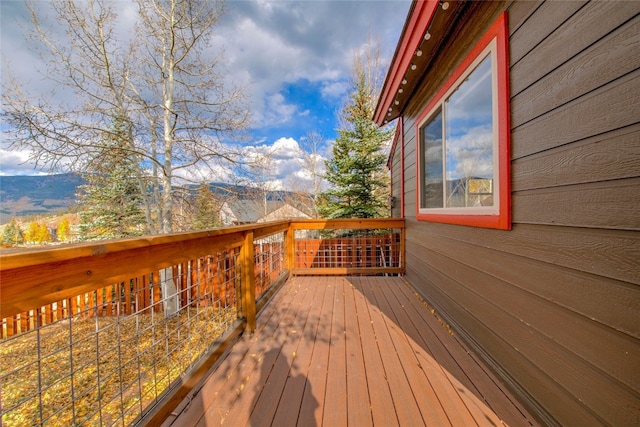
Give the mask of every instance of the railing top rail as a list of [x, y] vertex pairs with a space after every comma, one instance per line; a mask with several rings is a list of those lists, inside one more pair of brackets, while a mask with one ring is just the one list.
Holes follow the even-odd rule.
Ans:
[[187, 241], [217, 239], [235, 234], [241, 234], [249, 230], [253, 231], [256, 238], [264, 237], [285, 230], [291, 224], [294, 229], [337, 229], [404, 228], [404, 219], [392, 218], [377, 218], [375, 219], [306, 219], [284, 220], [225, 227], [203, 231], [144, 236], [134, 238], [97, 241], [22, 249], [0, 249], [0, 270], [6, 270], [31, 265], [49, 263], [94, 256], [102, 256], [112, 253], [176, 244]]
[[0, 251], [0, 317], [6, 317], [65, 298], [71, 295], [94, 290], [104, 283], [115, 283], [213, 253], [242, 246], [245, 234], [252, 232], [255, 240], [290, 229], [349, 229], [404, 228], [404, 219], [351, 219], [329, 220], [301, 220], [295, 219], [228, 227], [199, 232], [179, 233], [118, 240], [91, 242], [50, 247], [39, 249]]
[[295, 229], [365, 229], [388, 228], [404, 228], [405, 221], [401, 218], [378, 218], [362, 219], [356, 218], [354, 219], [306, 219], [296, 220], [292, 222], [292, 227]]
[[217, 228], [204, 231], [176, 233], [160, 235], [150, 235], [133, 238], [97, 241], [22, 249], [0, 249], [0, 271], [29, 265], [74, 259], [126, 251], [177, 244], [187, 241], [218, 239], [222, 237], [242, 233], [251, 230], [260, 238], [287, 229], [291, 221], [287, 220]]
[[290, 220], [223, 228], [194, 233], [180, 233], [137, 238], [66, 245], [43, 250], [11, 252], [0, 255], [0, 319], [78, 294], [98, 289], [101, 285], [123, 281], [216, 252], [241, 247], [246, 233], [252, 231], [256, 239], [289, 229]]

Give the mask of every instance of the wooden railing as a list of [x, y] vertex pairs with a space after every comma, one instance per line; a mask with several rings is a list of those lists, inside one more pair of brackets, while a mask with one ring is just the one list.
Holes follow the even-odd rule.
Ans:
[[291, 226], [296, 237], [294, 248], [295, 258], [292, 264], [292, 273], [299, 275], [350, 275], [361, 274], [368, 275], [391, 274], [400, 274], [404, 272], [404, 219], [368, 219], [366, 220], [307, 220], [293, 222]]
[[188, 392], [224, 349], [242, 332], [254, 332], [256, 325], [256, 314], [282, 282], [291, 274], [400, 274], [404, 267], [404, 220], [386, 219], [382, 220], [316, 220], [282, 221], [197, 232], [18, 251], [3, 251], [0, 255], [0, 315], [2, 325], [0, 381], [3, 385], [0, 425], [57, 423], [62, 424], [127, 424], [160, 419]]

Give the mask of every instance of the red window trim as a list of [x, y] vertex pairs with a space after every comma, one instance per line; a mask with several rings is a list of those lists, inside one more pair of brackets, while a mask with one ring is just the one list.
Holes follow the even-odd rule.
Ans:
[[[511, 186], [510, 163], [510, 129], [508, 40], [507, 13], [503, 12], [482, 37], [433, 98], [419, 116], [416, 122], [416, 151], [418, 155], [416, 179], [417, 183], [416, 216], [417, 220], [479, 227], [511, 230]], [[420, 125], [429, 113], [442, 99], [449, 90], [476, 59], [494, 39], [497, 41], [496, 51], [497, 63], [498, 140], [498, 175], [500, 180], [498, 197], [499, 203], [499, 209], [498, 214], [490, 215], [427, 213], [420, 213], [420, 191], [421, 187], [420, 178]]]

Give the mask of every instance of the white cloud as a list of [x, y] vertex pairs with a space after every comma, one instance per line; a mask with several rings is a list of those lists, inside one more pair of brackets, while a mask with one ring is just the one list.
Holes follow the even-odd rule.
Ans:
[[274, 151], [279, 154], [281, 153], [286, 155], [290, 155], [299, 156], [300, 152], [300, 147], [298, 143], [295, 139], [291, 138], [286, 138], [282, 137], [284, 138], [280, 138], [274, 142], [273, 147]]
[[[229, 12], [221, 21], [214, 43], [225, 46], [225, 63], [231, 75], [243, 77], [241, 81], [250, 83], [252, 113], [255, 127], [268, 126], [271, 118], [269, 97], [282, 93], [284, 85], [304, 81], [319, 85], [322, 97], [329, 102], [339, 101], [347, 91], [353, 56], [367, 41], [370, 34], [381, 43], [383, 57], [391, 57], [404, 22], [410, 1], [231, 1], [227, 3]], [[293, 114], [277, 118], [277, 124], [284, 124], [286, 119], [293, 120], [297, 115]], [[283, 105], [296, 105], [295, 100], [284, 98]], [[301, 115], [307, 111], [297, 111]]]
[[[272, 189], [311, 191], [313, 187], [312, 182], [312, 174], [303, 159], [305, 154], [300, 145], [294, 138], [282, 137], [272, 143], [249, 147], [245, 147], [243, 154], [244, 159], [256, 166], [254, 172], [256, 176], [254, 184], [265, 185]], [[317, 155], [315, 160], [320, 170], [324, 167], [324, 157]]]
[[[330, 104], [339, 101], [347, 91], [353, 53], [365, 43], [370, 33], [381, 42], [383, 56], [391, 57], [410, 4], [410, 0], [384, 1], [305, 1], [229, 0], [226, 4], [227, 13], [216, 28], [208, 54], [217, 55], [224, 49], [224, 55], [219, 64], [226, 80], [247, 87], [253, 127], [263, 129], [287, 124], [294, 128], [297, 119], [305, 116], [307, 123], [315, 117], [314, 111], [288, 95], [285, 87], [305, 80], [318, 86], [323, 100]], [[24, 27], [29, 27], [29, 20], [24, 1], [5, 1], [0, 3], [2, 54], [14, 72], [30, 84], [30, 89], [47, 93], [53, 89], [50, 82], [45, 82], [36, 71], [47, 69], [33, 52], [25, 48]], [[134, 3], [113, 2], [119, 14], [117, 30], [118, 35], [128, 33], [135, 15]], [[288, 146], [289, 157], [281, 152], [282, 162], [275, 171], [281, 178], [280, 171], [289, 171], [295, 178], [304, 176], [299, 167], [294, 168], [293, 146]], [[3, 154], [1, 174], [10, 170], [19, 173], [18, 158]], [[205, 172], [195, 168], [192, 174], [206, 176]], [[288, 129], [287, 135], [300, 135], [307, 131], [295, 133]], [[332, 130], [337, 126], [326, 122], [325, 127]], [[325, 146], [330, 154], [330, 142]], [[280, 140], [271, 138], [275, 145]]]
[[294, 117], [298, 111], [298, 107], [296, 105], [286, 102], [285, 98], [280, 92], [266, 97], [265, 103], [266, 105], [265, 112], [259, 122], [254, 124], [256, 127], [273, 126], [280, 124], [289, 122]]
[[343, 97], [346, 93], [350, 86], [349, 81], [328, 81], [323, 84], [321, 89], [321, 93], [323, 98], [334, 99], [339, 99]]
[[34, 163], [30, 159], [29, 151], [23, 150], [18, 151], [14, 150], [11, 151], [0, 149], [0, 176], [27, 175], [43, 175], [45, 173], [37, 169]]
[[205, 182], [233, 182], [234, 173], [232, 165], [228, 164], [222, 164], [204, 163], [205, 162], [182, 169], [177, 169], [175, 172], [175, 185], [190, 184]]

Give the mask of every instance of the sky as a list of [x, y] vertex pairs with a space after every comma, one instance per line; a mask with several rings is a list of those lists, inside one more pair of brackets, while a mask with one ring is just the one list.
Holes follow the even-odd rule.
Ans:
[[[224, 51], [223, 62], [226, 72], [236, 83], [247, 87], [251, 117], [249, 148], [255, 152], [266, 151], [277, 152], [277, 161], [272, 170], [273, 179], [281, 186], [295, 178], [296, 171], [300, 168], [300, 142], [309, 132], [316, 131], [324, 137], [321, 152], [324, 158], [330, 155], [331, 144], [337, 135], [337, 114], [343, 105], [349, 86], [352, 61], [355, 53], [363, 48], [370, 36], [379, 41], [385, 70], [392, 57], [410, 5], [410, 0], [326, 1], [305, 1], [231, 0], [226, 3], [227, 12], [218, 24], [213, 41], [215, 47]], [[23, 1], [2, 0], [0, 4], [0, 32], [3, 72], [6, 65], [25, 81], [39, 83], [42, 79], [37, 70], [47, 70], [38, 57], [26, 47], [24, 37], [29, 24], [25, 5]], [[6, 151], [5, 146], [0, 144], [0, 175], [35, 175], [43, 172], [26, 161], [28, 153]], [[132, 2], [122, 0], [121, 12], [124, 20], [133, 13]]]

